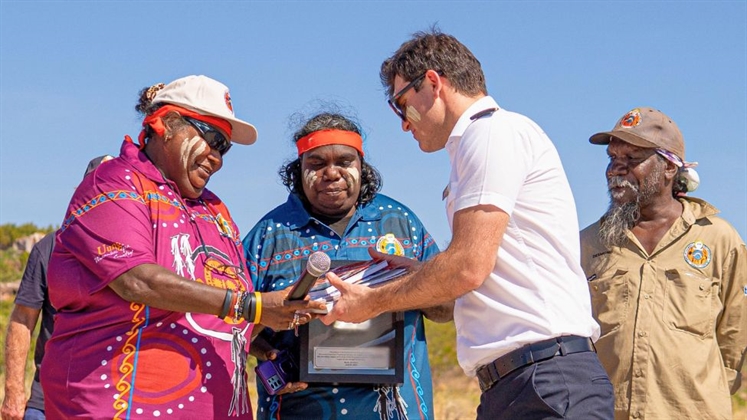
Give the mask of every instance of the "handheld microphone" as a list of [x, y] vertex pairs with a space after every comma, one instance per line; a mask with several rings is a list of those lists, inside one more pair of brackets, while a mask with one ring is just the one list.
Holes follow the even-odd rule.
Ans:
[[331, 263], [330, 257], [322, 252], [318, 251], [311, 254], [307, 261], [306, 266], [301, 275], [294, 285], [287, 297], [287, 300], [303, 300], [318, 278], [325, 274], [330, 269]]

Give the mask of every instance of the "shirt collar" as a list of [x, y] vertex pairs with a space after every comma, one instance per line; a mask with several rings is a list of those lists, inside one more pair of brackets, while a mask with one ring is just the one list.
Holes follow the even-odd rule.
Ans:
[[138, 148], [129, 137], [125, 138], [120, 150], [120, 156], [137, 171], [156, 183], [161, 184], [166, 180], [156, 166], [151, 162], [143, 151]]
[[[157, 184], [167, 184], [176, 194], [180, 194], [177, 186], [173, 181], [166, 179], [157, 167], [150, 160], [144, 152], [127, 136], [123, 142], [120, 151], [120, 157], [130, 165], [138, 172], [150, 180]], [[221, 201], [212, 192], [205, 188], [198, 200], [202, 200], [206, 202], [210, 202]], [[181, 199], [188, 201], [186, 198]]]
[[460, 138], [466, 130], [469, 125], [474, 121], [469, 117], [479, 112], [489, 108], [497, 108], [498, 106], [497, 102], [490, 96], [486, 96], [479, 99], [467, 108], [457, 121], [449, 137], [447, 144]]
[[719, 210], [709, 203], [701, 199], [693, 197], [680, 197], [678, 200], [682, 203], [683, 207], [682, 219], [684, 220], [687, 226], [694, 224], [699, 219], [718, 214]]
[[[305, 227], [309, 224], [316, 220], [306, 210], [300, 198], [297, 194], [289, 194], [287, 201], [289, 209], [287, 222], [290, 229], [300, 229]], [[357, 208], [351, 220], [351, 224], [359, 220], [366, 221], [372, 221], [381, 219], [381, 212], [376, 205], [372, 205], [376, 199], [374, 199], [362, 207]]]
[[[651, 255], [656, 254], [663, 249], [670, 243], [676, 240], [686, 233], [688, 230], [700, 220], [719, 213], [717, 209], [703, 200], [692, 197], [681, 197], [677, 200], [683, 205], [683, 210], [680, 218], [676, 220], [654, 250]], [[629, 229], [626, 235], [643, 251], [643, 247]]]

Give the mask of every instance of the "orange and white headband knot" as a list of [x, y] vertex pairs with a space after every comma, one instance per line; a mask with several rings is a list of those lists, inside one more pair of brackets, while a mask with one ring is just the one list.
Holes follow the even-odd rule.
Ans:
[[299, 157], [304, 153], [315, 148], [330, 145], [342, 145], [349, 146], [355, 149], [360, 153], [361, 157], [364, 156], [362, 145], [362, 137], [356, 133], [351, 131], [332, 129], [327, 129], [313, 132], [303, 137], [296, 142]]

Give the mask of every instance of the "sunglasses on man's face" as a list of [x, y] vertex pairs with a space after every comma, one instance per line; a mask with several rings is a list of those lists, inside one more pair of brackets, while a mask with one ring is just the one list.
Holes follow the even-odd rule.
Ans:
[[207, 143], [211, 149], [217, 151], [222, 156], [228, 152], [232, 145], [232, 143], [218, 130], [209, 124], [199, 120], [189, 117], [183, 116], [184, 120], [186, 121], [196, 129], [200, 135]]
[[396, 93], [392, 98], [387, 101], [389, 105], [395, 113], [401, 118], [403, 122], [407, 122], [407, 118], [403, 109], [400, 108], [399, 100], [408, 90], [416, 86], [425, 76], [427, 72], [414, 79], [408, 84]]

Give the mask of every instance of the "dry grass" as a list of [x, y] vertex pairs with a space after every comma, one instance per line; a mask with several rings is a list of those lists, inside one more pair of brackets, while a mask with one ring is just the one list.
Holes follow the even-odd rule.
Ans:
[[[453, 324], [434, 324], [427, 321], [426, 327], [432, 373], [434, 398], [434, 419], [441, 420], [453, 420], [474, 419], [480, 396], [479, 386], [476, 379], [467, 377], [457, 363], [455, 349], [455, 334]], [[250, 358], [249, 366], [247, 370], [250, 376], [249, 383], [254, 385], [254, 359]], [[257, 394], [255, 386], [250, 386], [250, 395], [253, 408], [257, 407]]]
[[438, 372], [433, 372], [434, 408], [434, 418], [440, 420], [451, 420], [474, 419], [476, 416], [476, 411], [479, 404], [480, 396], [479, 386], [476, 379], [467, 377], [459, 367], [450, 371]]
[[426, 320], [426, 336], [428, 341], [430, 362], [432, 371], [434, 402], [434, 418], [440, 420], [451, 420], [474, 419], [476, 415], [476, 410], [479, 404], [480, 394], [479, 386], [476, 379], [467, 377], [459, 366], [456, 357], [456, 337], [453, 323], [437, 324]]

